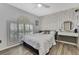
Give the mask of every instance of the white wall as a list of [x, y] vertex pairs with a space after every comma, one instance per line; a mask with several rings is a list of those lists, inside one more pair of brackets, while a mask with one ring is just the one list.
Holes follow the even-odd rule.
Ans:
[[[74, 26], [79, 22], [79, 18], [78, 21], [76, 15], [77, 15], [74, 10], [75, 9], [71, 9], [69, 10], [68, 10], [60, 12], [53, 14], [48, 15], [41, 17], [41, 28], [42, 30], [47, 29], [59, 30], [62, 26], [63, 28], [63, 22], [67, 20], [68, 20], [72, 21]], [[78, 17], [79, 17], [79, 16], [78, 15]]]
[[5, 47], [6, 45], [7, 47], [7, 30], [6, 21], [9, 20], [18, 20], [16, 19], [20, 16], [25, 16], [30, 20], [32, 20], [30, 21], [34, 23], [36, 19], [37, 21], [38, 19], [38, 17], [28, 13], [16, 8], [11, 6], [7, 4], [0, 4], [0, 40], [2, 40], [2, 43], [0, 43], [0, 49]]

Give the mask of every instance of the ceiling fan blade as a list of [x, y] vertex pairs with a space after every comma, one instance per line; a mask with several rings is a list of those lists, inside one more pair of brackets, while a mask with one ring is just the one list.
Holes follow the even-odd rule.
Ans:
[[51, 7], [45, 4], [41, 3], [44, 7], [49, 8]]

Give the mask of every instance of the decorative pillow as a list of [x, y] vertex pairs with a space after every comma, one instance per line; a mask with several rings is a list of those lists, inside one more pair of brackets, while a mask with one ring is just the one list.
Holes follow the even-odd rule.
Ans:
[[39, 33], [46, 34], [55, 34], [55, 31], [54, 30], [50, 31], [52, 30], [42, 30], [40, 31], [39, 32]]
[[43, 34], [50, 34], [50, 32], [51, 31], [47, 30], [42, 31], [45, 33]]

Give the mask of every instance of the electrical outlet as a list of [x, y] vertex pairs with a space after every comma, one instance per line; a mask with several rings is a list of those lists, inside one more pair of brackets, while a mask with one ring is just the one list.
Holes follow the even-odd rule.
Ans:
[[2, 43], [1, 39], [0, 42], [1, 43]]

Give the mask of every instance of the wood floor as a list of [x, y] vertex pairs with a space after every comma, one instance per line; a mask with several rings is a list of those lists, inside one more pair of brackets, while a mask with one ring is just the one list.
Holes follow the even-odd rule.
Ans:
[[50, 55], [79, 55], [79, 49], [75, 46], [67, 44], [61, 43], [57, 43], [57, 45], [52, 47], [50, 50], [49, 56]]
[[[75, 46], [70, 45], [62, 43], [57, 43], [57, 45], [53, 46], [52, 47], [50, 50], [49, 54], [47, 55], [79, 55], [79, 49]], [[9, 49], [5, 50], [0, 52], [0, 55], [33, 55], [34, 52], [33, 52], [29, 49], [28, 48], [23, 46], [24, 45], [19, 45], [19, 46]]]

